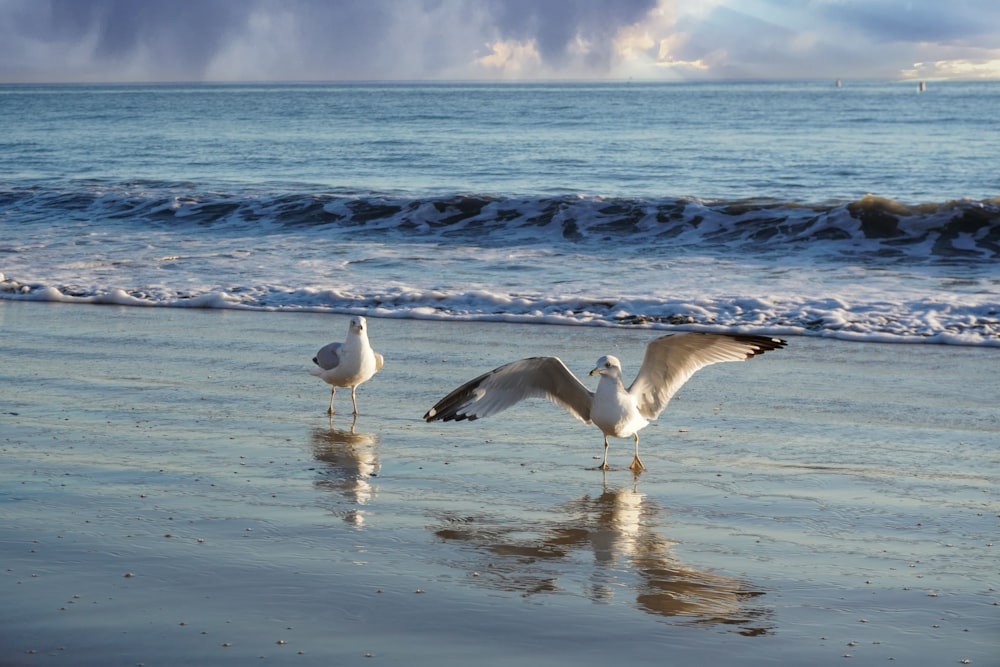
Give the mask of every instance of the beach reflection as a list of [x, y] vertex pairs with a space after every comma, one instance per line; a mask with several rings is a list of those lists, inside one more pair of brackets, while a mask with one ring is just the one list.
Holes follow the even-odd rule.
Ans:
[[[506, 523], [487, 517], [445, 517], [445, 525], [434, 530], [438, 537], [470, 546], [478, 556], [487, 559], [474, 569], [473, 578], [479, 585], [528, 595], [557, 590], [572, 592], [578, 586], [593, 602], [610, 603], [625, 590], [638, 608], [650, 614], [680, 618], [693, 624], [732, 624], [743, 635], [759, 635], [769, 633], [768, 610], [759, 604], [762, 593], [741, 579], [692, 568], [679, 562], [670, 551], [673, 544], [655, 530], [664, 511], [635, 488], [604, 489], [600, 496], [585, 496], [556, 509], [567, 518], [549, 522]], [[589, 562], [580, 558], [589, 553], [593, 556]]]
[[376, 497], [377, 488], [371, 481], [377, 476], [381, 466], [378, 454], [378, 435], [357, 431], [357, 417], [351, 421], [349, 429], [336, 428], [332, 417], [328, 427], [314, 429], [310, 435], [314, 458], [325, 466], [320, 471], [322, 477], [314, 483], [319, 488], [337, 493], [349, 501], [349, 507], [345, 510], [340, 506], [334, 512], [343, 516], [344, 520], [358, 526], [363, 526], [366, 519], [365, 507]]

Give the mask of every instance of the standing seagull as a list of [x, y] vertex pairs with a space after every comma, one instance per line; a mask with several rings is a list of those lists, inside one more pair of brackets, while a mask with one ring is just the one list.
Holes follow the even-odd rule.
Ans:
[[602, 356], [588, 375], [600, 375], [596, 391], [592, 392], [556, 357], [534, 357], [512, 362], [480, 376], [459, 387], [442, 399], [423, 416], [427, 422], [473, 420], [500, 412], [528, 397], [541, 397], [555, 403], [586, 423], [593, 423], [604, 433], [604, 456], [600, 469], [607, 470], [608, 437], [634, 438], [635, 452], [630, 469], [637, 474], [645, 468], [638, 455], [638, 432], [663, 411], [672, 397], [695, 372], [704, 367], [718, 362], [741, 361], [787, 345], [785, 340], [758, 335], [690, 333], [662, 336], [649, 343], [637, 376], [628, 390], [623, 386], [621, 362], [614, 356]]
[[351, 317], [347, 338], [344, 343], [334, 342], [322, 347], [312, 361], [317, 366], [308, 371], [332, 386], [328, 414], [334, 414], [334, 398], [337, 387], [350, 387], [354, 416], [358, 415], [356, 396], [356, 387], [368, 380], [383, 367], [383, 356], [372, 349], [368, 340], [366, 319], [361, 316]]

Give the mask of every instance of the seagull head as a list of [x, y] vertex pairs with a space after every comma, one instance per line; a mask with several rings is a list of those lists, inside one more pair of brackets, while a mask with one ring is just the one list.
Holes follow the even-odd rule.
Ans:
[[366, 319], [362, 316], [356, 316], [351, 318], [349, 326], [349, 332], [355, 334], [360, 334], [365, 330], [366, 326]]
[[606, 355], [598, 358], [595, 368], [590, 371], [589, 376], [597, 375], [615, 377], [621, 378], [621, 364], [618, 358], [610, 355]]

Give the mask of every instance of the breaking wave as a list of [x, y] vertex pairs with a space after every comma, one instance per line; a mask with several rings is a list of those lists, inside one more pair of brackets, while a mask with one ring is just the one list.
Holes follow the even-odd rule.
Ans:
[[142, 228], [209, 228], [271, 235], [306, 228], [332, 236], [345, 232], [360, 237], [497, 245], [616, 242], [636, 246], [696, 247], [761, 252], [782, 252], [804, 248], [829, 256], [867, 255], [885, 258], [992, 260], [1000, 257], [1000, 198], [909, 204], [872, 195], [853, 201], [811, 204], [765, 200], [710, 201], [686, 198], [611, 198], [577, 195], [517, 197], [477, 194], [419, 197], [385, 194], [319, 193], [198, 192], [184, 184], [129, 184], [123, 187], [89, 187], [71, 191], [25, 188], [0, 191], [0, 210], [5, 215], [40, 222], [78, 218], [116, 222], [134, 232]]

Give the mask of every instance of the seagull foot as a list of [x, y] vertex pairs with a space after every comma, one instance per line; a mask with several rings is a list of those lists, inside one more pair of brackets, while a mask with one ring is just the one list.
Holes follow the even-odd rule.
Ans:
[[632, 472], [637, 475], [643, 471], [645, 467], [641, 460], [636, 456], [633, 460], [629, 467]]

